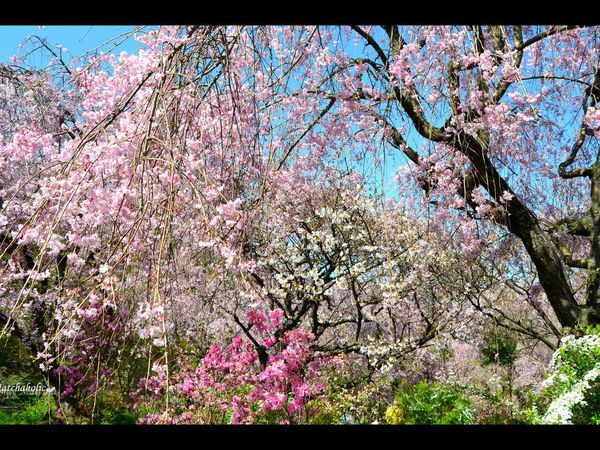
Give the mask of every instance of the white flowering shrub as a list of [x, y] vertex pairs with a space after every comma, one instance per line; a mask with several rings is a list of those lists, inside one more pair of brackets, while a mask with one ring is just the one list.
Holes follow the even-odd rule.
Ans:
[[551, 361], [549, 374], [543, 385], [546, 394], [551, 400], [550, 404], [540, 422], [547, 424], [600, 424], [600, 327], [596, 328], [588, 330], [588, 334], [578, 338], [571, 335], [564, 337], [559, 348], [554, 354]]

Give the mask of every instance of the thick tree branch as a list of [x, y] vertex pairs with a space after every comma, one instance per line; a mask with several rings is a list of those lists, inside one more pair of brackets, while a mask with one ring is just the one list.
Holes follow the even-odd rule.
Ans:
[[589, 213], [579, 218], [568, 218], [560, 220], [550, 225], [547, 229], [551, 232], [562, 232], [577, 236], [590, 236], [592, 228], [592, 220]]

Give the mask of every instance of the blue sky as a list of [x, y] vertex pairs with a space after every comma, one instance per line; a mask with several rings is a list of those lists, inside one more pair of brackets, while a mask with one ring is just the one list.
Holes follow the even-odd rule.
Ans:
[[[66, 62], [89, 51], [115, 37], [134, 30], [135, 26], [46, 26], [42, 28], [35, 26], [29, 25], [25, 26], [0, 26], [0, 63], [9, 62], [12, 55], [23, 56], [32, 45], [20, 49], [21, 44], [30, 36], [35, 35], [47, 39], [48, 44], [55, 48], [57, 44], [67, 48], [62, 54]], [[138, 44], [133, 38], [129, 38], [118, 47], [118, 51], [134, 52], [138, 48]], [[39, 55], [28, 62], [37, 65], [44, 65], [45, 61]], [[110, 49], [111, 45], [105, 48]]]

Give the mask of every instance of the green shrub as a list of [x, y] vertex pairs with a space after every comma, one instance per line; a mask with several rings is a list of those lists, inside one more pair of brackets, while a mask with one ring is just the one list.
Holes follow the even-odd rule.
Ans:
[[34, 396], [28, 403], [20, 404], [20, 410], [12, 411], [8, 411], [0, 408], [0, 425], [40, 424], [47, 424], [51, 423], [52, 412], [55, 408], [54, 400], [51, 395], [43, 395], [39, 396]]
[[397, 394], [394, 403], [386, 412], [386, 422], [394, 424], [474, 424], [474, 414], [468, 399], [456, 390], [438, 383], [430, 384], [422, 382], [412, 386], [404, 385]]
[[543, 384], [545, 398], [549, 405], [540, 421], [544, 423], [573, 424], [600, 424], [600, 327], [587, 328], [585, 335], [578, 338], [572, 335], [564, 337], [559, 348], [554, 354], [550, 364], [548, 376]]

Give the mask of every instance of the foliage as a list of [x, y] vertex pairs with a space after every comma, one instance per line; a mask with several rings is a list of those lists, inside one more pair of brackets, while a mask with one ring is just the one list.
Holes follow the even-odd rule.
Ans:
[[[0, 389], [6, 389], [12, 386], [18, 386], [26, 388], [36, 388], [36, 392], [12, 391], [0, 391], [0, 424], [30, 424], [51, 423], [52, 414], [56, 409], [53, 394], [45, 392], [46, 383], [44, 379], [31, 363], [31, 357], [20, 341], [12, 336], [0, 343]], [[38, 391], [38, 387], [44, 390]]]
[[460, 393], [449, 387], [438, 383], [432, 384], [421, 382], [412, 386], [404, 385], [397, 393], [393, 405], [388, 408], [385, 414], [386, 422], [392, 424], [469, 424], [474, 423], [475, 418], [468, 399]]
[[560, 346], [553, 356], [550, 364], [548, 376], [543, 384], [545, 395], [550, 404], [541, 419], [541, 423], [578, 424], [600, 424], [600, 327], [588, 327], [585, 334], [580, 337], [569, 335], [562, 338]]
[[498, 364], [501, 366], [508, 366], [514, 364], [517, 357], [517, 341], [511, 336], [505, 332], [493, 329], [484, 336], [481, 351], [483, 358], [483, 363], [487, 365], [492, 364]]
[[56, 413], [56, 405], [52, 395], [43, 395], [34, 397], [28, 401], [21, 402], [15, 409], [8, 410], [0, 406], [0, 425], [18, 425], [29, 424], [33, 425], [46, 424], [53, 424], [52, 418]]

